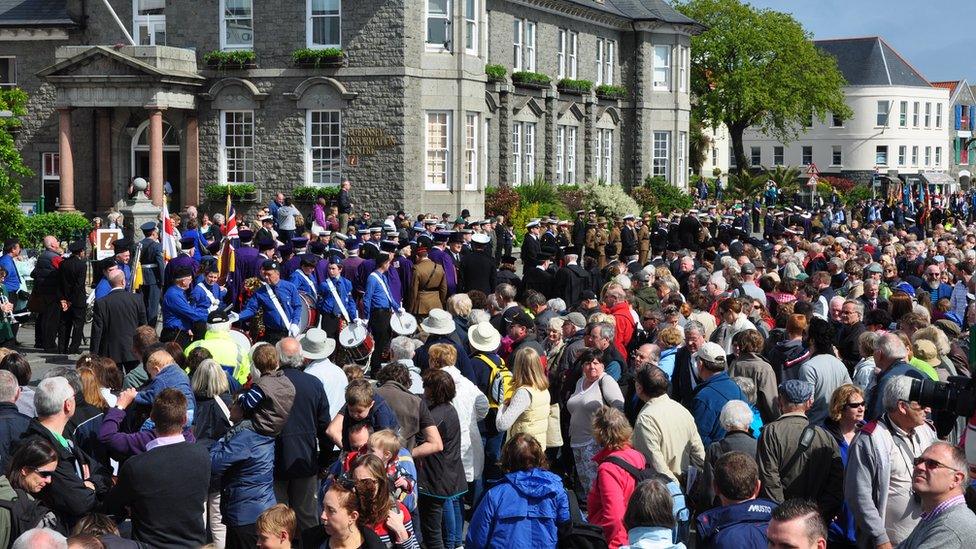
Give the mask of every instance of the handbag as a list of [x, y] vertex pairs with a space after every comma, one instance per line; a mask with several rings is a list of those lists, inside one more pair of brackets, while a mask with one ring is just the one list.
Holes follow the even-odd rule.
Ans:
[[562, 435], [560, 419], [561, 413], [560, 408], [558, 404], [551, 404], [549, 412], [546, 437], [546, 448], [555, 448], [562, 447], [564, 443]]

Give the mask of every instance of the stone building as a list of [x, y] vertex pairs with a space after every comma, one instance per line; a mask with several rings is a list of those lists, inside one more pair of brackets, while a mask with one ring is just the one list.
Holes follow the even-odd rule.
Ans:
[[950, 175], [958, 182], [961, 188], [966, 190], [970, 188], [973, 168], [976, 163], [976, 142], [973, 138], [973, 134], [976, 129], [976, 96], [967, 81], [965, 79], [956, 81], [933, 82], [933, 86], [949, 90], [950, 96], [949, 101], [951, 117], [948, 129], [952, 152], [949, 162], [948, 170]]
[[[30, 94], [29, 112], [16, 140], [38, 180], [24, 184], [24, 201], [45, 196], [47, 208], [103, 213], [123, 198], [133, 177], [150, 180], [154, 201], [161, 203], [165, 181], [172, 188], [171, 209], [201, 202], [206, 185], [253, 182], [263, 196], [241, 210], [269, 201], [272, 192], [308, 185], [337, 185], [344, 177], [353, 181], [353, 199], [359, 209], [481, 212], [486, 185], [527, 183], [538, 177], [557, 184], [599, 179], [628, 184], [655, 173], [683, 186], [687, 178], [690, 37], [703, 27], [676, 12], [663, 0], [402, 0], [343, 2], [339, 0], [109, 0], [112, 10], [96, 0], [0, 0], [0, 85], [19, 86]], [[488, 79], [486, 64], [549, 75], [553, 84], [538, 87]], [[588, 92], [575, 94], [556, 84], [563, 77], [625, 87], [623, 97], [610, 99]], [[339, 48], [342, 56], [315, 67], [295, 63], [293, 51]], [[207, 53], [254, 51], [253, 64], [212, 66]]]

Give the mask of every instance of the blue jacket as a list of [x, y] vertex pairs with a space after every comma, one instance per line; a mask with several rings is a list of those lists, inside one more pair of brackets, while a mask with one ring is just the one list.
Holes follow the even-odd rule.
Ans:
[[[241, 321], [252, 318], [262, 305], [264, 309], [264, 323], [267, 328], [280, 331], [288, 331], [289, 326], [283, 323], [279, 314], [269, 293], [271, 286], [267, 285], [258, 289], [247, 302], [239, 316]], [[289, 323], [296, 324], [300, 321], [301, 307], [301, 301], [297, 289], [290, 281], [280, 280], [274, 288], [275, 294]]]
[[9, 459], [13, 453], [12, 449], [20, 439], [22, 434], [27, 431], [31, 418], [19, 412], [15, 404], [6, 402], [0, 402], [0, 470], [6, 471], [9, 464]]
[[219, 488], [221, 492], [220, 506], [224, 524], [234, 526], [254, 524], [261, 512], [277, 504], [273, 488], [273, 480], [275, 438], [256, 433], [249, 419], [245, 420], [233, 428], [210, 449], [212, 489]]
[[736, 504], [715, 508], [700, 514], [697, 518], [697, 529], [701, 547], [710, 548], [723, 548], [762, 549], [768, 546], [766, 532], [773, 510], [779, 505], [771, 501], [763, 499], [753, 499]]
[[468, 549], [489, 548], [519, 549], [528, 548], [555, 548], [557, 544], [557, 526], [570, 520], [569, 502], [560, 478], [554, 474], [538, 468], [527, 471], [516, 471], [506, 475], [486, 493], [473, 514], [464, 545]]
[[173, 284], [165, 291], [162, 303], [163, 323], [164, 328], [170, 328], [180, 330], [189, 330], [194, 322], [206, 322], [207, 316], [206, 309], [200, 310], [192, 305], [186, 291]]
[[723, 370], [697, 386], [693, 395], [692, 413], [704, 446], [706, 447], [713, 442], [720, 440], [724, 437], [726, 432], [719, 422], [719, 416], [724, 405], [730, 400], [740, 400], [748, 402], [737, 385]]
[[0, 267], [3, 267], [7, 271], [7, 275], [4, 281], [3, 285], [9, 294], [14, 294], [20, 290], [21, 283], [21, 279], [16, 267], [16, 263], [12, 256], [8, 254], [3, 254], [0, 258]]
[[[352, 321], [357, 318], [357, 308], [355, 300], [352, 297], [352, 282], [348, 279], [340, 275], [337, 279], [327, 278], [335, 287], [336, 291], [345, 308], [346, 312]], [[318, 292], [319, 300], [317, 306], [319, 310], [325, 314], [329, 314], [341, 317], [342, 313], [332, 292], [329, 288], [329, 284], [325, 281], [319, 284]]]
[[188, 376], [177, 364], [171, 364], [156, 375], [142, 391], [138, 392], [135, 398], [135, 403], [151, 407], [155, 399], [164, 389], [171, 388], [177, 389], [186, 397], [188, 406], [187, 417], [188, 423], [192, 423], [195, 406], [195, 400]]

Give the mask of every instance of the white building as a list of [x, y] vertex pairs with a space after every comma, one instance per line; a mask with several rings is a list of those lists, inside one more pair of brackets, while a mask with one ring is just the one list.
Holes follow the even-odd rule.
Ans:
[[[947, 174], [953, 149], [947, 130], [954, 122], [948, 89], [936, 87], [880, 37], [814, 41], [818, 48], [834, 57], [847, 82], [843, 90], [853, 116], [846, 121], [830, 115], [824, 120], [810, 119], [807, 130], [791, 143], [785, 144], [754, 129], [746, 130], [743, 141], [745, 156], [749, 159], [751, 167], [784, 165], [800, 167], [805, 172], [813, 163], [821, 175], [841, 176], [862, 184], [883, 185], [887, 180], [916, 186], [924, 180], [937, 192], [947, 192], [954, 184], [954, 179]], [[729, 149], [721, 140], [723, 131], [719, 133], [714, 146]], [[735, 168], [735, 161], [727, 151], [731, 168]]]

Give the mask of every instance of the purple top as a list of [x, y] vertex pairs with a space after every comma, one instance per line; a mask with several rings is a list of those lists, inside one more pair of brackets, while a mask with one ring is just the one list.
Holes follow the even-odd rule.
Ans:
[[[121, 421], [125, 418], [126, 411], [113, 406], [105, 412], [98, 438], [101, 443], [105, 444], [114, 452], [127, 455], [137, 455], [147, 451], [146, 445], [157, 437], [155, 430], [141, 430], [134, 433], [124, 433], [119, 431]], [[197, 442], [190, 428], [184, 428], [183, 435], [188, 443]]]

